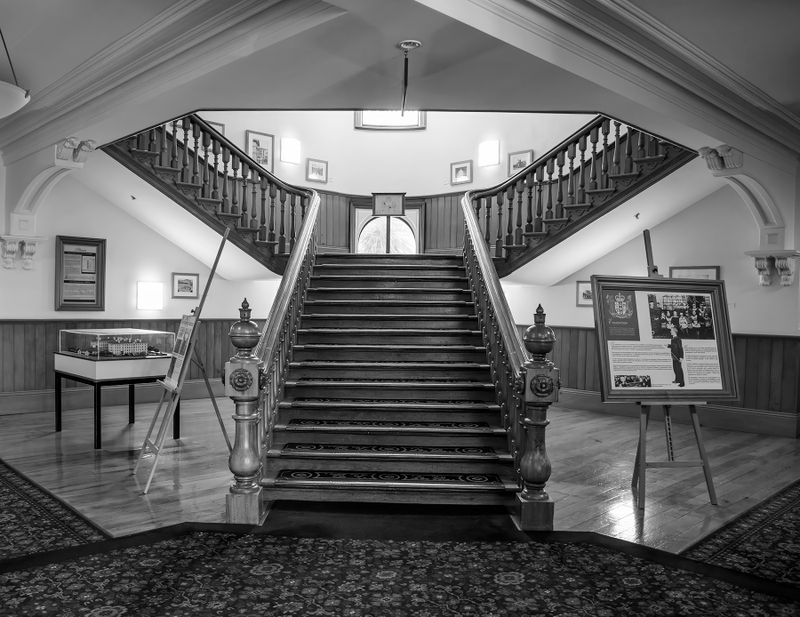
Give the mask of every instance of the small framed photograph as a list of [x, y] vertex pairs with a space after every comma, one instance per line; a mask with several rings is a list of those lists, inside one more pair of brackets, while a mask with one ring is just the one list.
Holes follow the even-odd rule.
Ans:
[[701, 279], [702, 280], [720, 280], [720, 266], [670, 266], [669, 273], [669, 278]]
[[104, 311], [106, 240], [82, 237], [56, 236], [55, 310], [86, 311]]
[[579, 306], [589, 307], [593, 306], [593, 298], [591, 285], [591, 281], [576, 281], [576, 305]]
[[533, 150], [525, 150], [523, 151], [513, 152], [508, 154], [508, 175], [511, 176], [517, 173], [529, 165], [533, 162]]
[[306, 180], [314, 182], [324, 183], [328, 183], [328, 162], [326, 161], [308, 158], [306, 165]]
[[198, 298], [199, 278], [199, 274], [195, 273], [176, 273], [172, 272], [172, 298]]
[[472, 182], [472, 160], [465, 161], [455, 162], [450, 164], [450, 181], [451, 185], [463, 184]]
[[245, 130], [246, 144], [246, 152], [252, 159], [262, 167], [272, 172], [274, 164], [274, 136], [272, 135], [249, 130]]
[[222, 135], [224, 136], [225, 134], [225, 125], [222, 123], [215, 122], [206, 120], [206, 123], [209, 125]]

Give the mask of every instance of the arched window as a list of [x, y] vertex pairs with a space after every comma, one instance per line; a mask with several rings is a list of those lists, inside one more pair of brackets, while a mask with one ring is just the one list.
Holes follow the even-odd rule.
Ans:
[[412, 254], [417, 252], [417, 240], [413, 228], [403, 217], [393, 216], [374, 216], [365, 222], [359, 232], [356, 245], [356, 252], [373, 254], [377, 253]]

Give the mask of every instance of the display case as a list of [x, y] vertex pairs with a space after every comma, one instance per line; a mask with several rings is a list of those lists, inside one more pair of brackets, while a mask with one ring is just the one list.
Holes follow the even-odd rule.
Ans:
[[175, 334], [171, 332], [128, 328], [116, 329], [67, 329], [59, 331], [59, 348], [55, 358], [55, 370], [94, 379], [121, 379], [130, 377], [163, 376], [167, 371], [175, 341]]

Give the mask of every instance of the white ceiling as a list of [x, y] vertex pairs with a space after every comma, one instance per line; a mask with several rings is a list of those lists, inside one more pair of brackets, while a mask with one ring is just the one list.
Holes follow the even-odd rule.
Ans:
[[[0, 21], [20, 85], [31, 90], [31, 104], [0, 122], [0, 148], [8, 165], [73, 134], [102, 143], [196, 109], [340, 109], [398, 107], [401, 92], [402, 54], [396, 43], [405, 38], [419, 39], [424, 45], [410, 54], [409, 106], [432, 110], [604, 112], [693, 148], [727, 142], [742, 148], [751, 131], [753, 148], [785, 147], [796, 156], [800, 149], [800, 83], [796, 69], [800, 60], [800, 39], [794, 31], [800, 22], [800, 0], [595, 0], [349, 0], [68, 0], [0, 0]], [[11, 80], [10, 69], [0, 61], [0, 78]], [[125, 198], [136, 191], [125, 186], [118, 192]], [[708, 181], [708, 193], [720, 183]]]

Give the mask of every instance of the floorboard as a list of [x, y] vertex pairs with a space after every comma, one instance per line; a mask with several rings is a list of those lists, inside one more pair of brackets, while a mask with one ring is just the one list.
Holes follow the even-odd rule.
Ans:
[[[553, 469], [547, 490], [555, 502], [555, 529], [592, 531], [676, 553], [800, 477], [800, 440], [707, 428], [702, 430], [719, 502], [711, 506], [701, 468], [648, 469], [646, 509], [637, 509], [630, 483], [638, 436], [638, 419], [554, 406], [548, 415], [547, 446]], [[24, 413], [0, 416], [0, 457], [116, 537], [182, 522], [224, 522], [225, 495], [231, 482], [226, 445], [209, 400], [182, 401], [181, 440], [172, 440], [170, 431], [149, 493], [142, 494], [150, 464], [143, 464], [136, 476], [131, 473], [156, 405], [139, 403], [136, 424], [127, 425], [127, 405], [103, 408], [103, 448], [92, 449], [92, 409], [65, 411], [62, 433], [55, 433], [52, 412]], [[677, 460], [699, 458], [691, 426], [673, 424], [673, 440]], [[653, 419], [648, 434], [648, 460], [665, 459], [663, 422]], [[233, 437], [232, 402], [220, 397], [219, 404], [229, 434]]]

